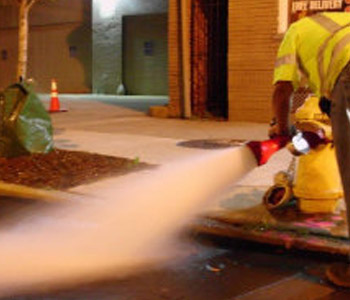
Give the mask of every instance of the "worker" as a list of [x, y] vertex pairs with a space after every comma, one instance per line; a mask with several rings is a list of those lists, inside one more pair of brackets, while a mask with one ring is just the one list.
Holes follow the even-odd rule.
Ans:
[[[320, 98], [320, 107], [323, 112], [331, 116], [331, 121], [336, 154], [343, 187], [348, 220], [347, 225], [350, 233], [350, 13], [340, 12], [326, 12], [303, 18], [291, 25], [287, 31], [279, 48], [274, 73], [274, 89], [272, 103], [274, 117], [269, 132], [269, 136], [280, 135], [289, 135], [289, 120], [290, 100], [293, 93], [302, 83], [304, 77], [307, 81], [307, 85], [316, 96]], [[350, 258], [347, 264], [334, 264], [327, 271], [327, 278], [337, 285], [350, 288]]]

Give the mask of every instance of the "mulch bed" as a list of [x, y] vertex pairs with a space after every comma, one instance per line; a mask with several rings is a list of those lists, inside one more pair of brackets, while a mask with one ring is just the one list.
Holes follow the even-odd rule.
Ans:
[[150, 166], [144, 163], [140, 163], [137, 158], [133, 160], [124, 158], [108, 156], [80, 151], [71, 151], [56, 149], [47, 154], [34, 154], [12, 158], [0, 158], [0, 180], [9, 183], [21, 184], [32, 187], [50, 189], [63, 190], [83, 184], [92, 182], [101, 179], [105, 177], [121, 175], [133, 171], [143, 169]]

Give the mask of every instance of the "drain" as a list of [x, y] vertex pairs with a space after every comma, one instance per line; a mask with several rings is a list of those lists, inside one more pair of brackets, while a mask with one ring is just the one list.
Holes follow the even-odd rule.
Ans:
[[246, 140], [232, 139], [201, 139], [197, 140], [189, 140], [180, 142], [176, 145], [189, 148], [208, 149], [217, 149], [234, 147], [238, 147], [243, 145], [247, 142]]

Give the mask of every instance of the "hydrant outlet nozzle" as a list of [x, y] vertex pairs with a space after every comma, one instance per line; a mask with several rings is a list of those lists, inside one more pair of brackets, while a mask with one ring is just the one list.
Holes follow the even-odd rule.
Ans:
[[289, 140], [289, 136], [277, 136], [277, 137], [269, 139], [270, 140], [260, 141], [252, 141], [246, 144], [250, 148], [254, 155], [256, 159], [259, 166], [265, 164], [273, 154], [282, 148], [286, 146]]
[[302, 131], [297, 132], [297, 134], [292, 137], [291, 141], [287, 146], [287, 148], [293, 155], [298, 156], [303, 155], [308, 153], [312, 150], [310, 149], [315, 149], [320, 145], [329, 143], [329, 141], [325, 136], [325, 134], [323, 130], [320, 130], [316, 131], [310, 131], [300, 132]]

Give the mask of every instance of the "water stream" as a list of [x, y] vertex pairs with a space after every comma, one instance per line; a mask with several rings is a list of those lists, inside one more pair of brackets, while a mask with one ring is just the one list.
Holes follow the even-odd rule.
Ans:
[[236, 181], [256, 167], [256, 161], [250, 150], [245, 146], [213, 151], [153, 169], [136, 173], [119, 178], [108, 179], [104, 189], [99, 190], [98, 197], [85, 197], [73, 199], [55, 207], [25, 214], [15, 224], [3, 227], [0, 232], [0, 296], [23, 292], [56, 284], [76, 283], [115, 274], [123, 275], [146, 263], [164, 259], [172, 254], [171, 247], [176, 241], [177, 233], [197, 215], [207, 209], [225, 187]]

